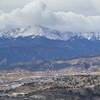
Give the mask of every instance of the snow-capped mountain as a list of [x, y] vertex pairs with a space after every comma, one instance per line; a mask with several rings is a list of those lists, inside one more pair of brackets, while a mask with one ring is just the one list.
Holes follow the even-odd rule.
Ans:
[[[39, 26], [39, 27], [34, 28], [30, 27], [24, 28], [14, 28], [6, 30], [1, 30], [0, 33], [0, 68], [3, 68], [11, 66], [16, 65], [20, 63], [23, 64], [23, 63], [33, 61], [33, 59], [38, 60], [48, 60], [61, 59], [59, 60], [65, 59], [69, 59], [79, 57], [83, 57], [96, 56], [100, 55], [100, 35], [98, 31], [97, 33], [93, 32], [86, 33], [80, 32], [62, 32]], [[36, 67], [35, 65], [34, 67]]]
[[22, 37], [32, 36], [30, 37], [35, 38], [37, 36], [43, 36], [49, 39], [58, 40], [62, 40], [66, 41], [64, 40], [69, 40], [69, 39], [77, 36], [77, 37], [81, 38], [85, 38], [89, 40], [95, 40], [93, 39], [100, 40], [100, 33], [98, 32], [63, 32], [56, 30], [40, 26], [34, 26], [36, 27], [27, 26], [29, 27], [16, 28], [12, 28], [8, 29], [0, 30], [0, 37], [9, 37], [16, 38], [21, 36]]

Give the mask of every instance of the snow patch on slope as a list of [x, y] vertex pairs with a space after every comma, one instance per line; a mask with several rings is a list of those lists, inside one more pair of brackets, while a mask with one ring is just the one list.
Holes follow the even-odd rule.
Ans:
[[84, 38], [88, 39], [89, 40], [100, 40], [100, 33], [98, 32], [61, 32], [57, 30], [50, 29], [45, 27], [39, 26], [34, 26], [36, 27], [27, 26], [29, 27], [16, 28], [1, 30], [0, 31], [0, 37], [2, 37], [11, 38], [9, 37], [16, 38], [21, 36], [22, 37], [32, 36], [30, 37], [35, 38], [37, 36], [43, 36], [50, 39], [57, 40], [68, 40], [73, 37]]

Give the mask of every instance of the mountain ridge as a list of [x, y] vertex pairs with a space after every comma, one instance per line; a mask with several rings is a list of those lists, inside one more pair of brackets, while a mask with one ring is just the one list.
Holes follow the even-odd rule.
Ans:
[[95, 40], [100, 40], [100, 32], [64, 32], [66, 31], [62, 32], [54, 29], [52, 29], [45, 27], [41, 26], [37, 26], [33, 27], [29, 26], [28, 27], [14, 28], [12, 28], [0, 30], [0, 37], [11, 38], [26, 37], [30, 36], [30, 37], [34, 38], [38, 36], [42, 36], [52, 40], [62, 40], [66, 41], [71, 39], [70, 38], [77, 36], [77, 37], [81, 38], [85, 38], [89, 40], [93, 40], [97, 39]]
[[18, 65], [16, 64], [20, 63], [24, 64], [26, 62], [31, 61], [35, 59], [36, 61], [41, 60], [41, 59], [45, 61], [52, 60], [72, 59], [73, 58], [81, 57], [98, 56], [100, 55], [100, 42], [99, 40], [95, 40], [91, 41], [87, 39], [83, 38], [74, 37], [71, 39], [66, 41], [60, 40], [52, 40], [45, 37], [39, 37], [32, 38], [30, 36], [28, 37], [9, 38], [0, 38], [0, 66], [1, 68], [9, 66]]
[[10, 66], [17, 65], [22, 62], [22, 66], [25, 62], [29, 62], [35, 59], [37, 61], [42, 59], [42, 60], [46, 61], [51, 60], [55, 60], [70, 59], [80, 57], [99, 56], [100, 54], [100, 38], [99, 33], [93, 33], [95, 32], [84, 34], [86, 33], [76, 33], [71, 32], [65, 33], [67, 32], [61, 32], [56, 30], [52, 30], [48, 28], [39, 26], [40, 27], [35, 27], [37, 28], [36, 32], [38, 31], [39, 33], [34, 34], [34, 29], [31, 27], [27, 27], [27, 29], [15, 28], [4, 31], [0, 32], [0, 67], [4, 66], [4, 69], [6, 66]]

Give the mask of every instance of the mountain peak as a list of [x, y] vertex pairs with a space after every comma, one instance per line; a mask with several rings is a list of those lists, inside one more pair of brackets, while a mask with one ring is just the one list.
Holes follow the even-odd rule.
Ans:
[[37, 36], [43, 36], [49, 39], [58, 40], [68, 40], [73, 38], [73, 39], [77, 37], [78, 38], [85, 38], [89, 40], [100, 40], [100, 33], [98, 32], [62, 32], [54, 29], [46, 28], [48, 27], [38, 26], [33, 27], [29, 26], [28, 27], [14, 28], [7, 29], [3, 30], [0, 30], [0, 37], [4, 37], [8, 38], [13, 37], [11, 38], [21, 37], [19, 36], [23, 37], [32, 36], [30, 37], [35, 38]]

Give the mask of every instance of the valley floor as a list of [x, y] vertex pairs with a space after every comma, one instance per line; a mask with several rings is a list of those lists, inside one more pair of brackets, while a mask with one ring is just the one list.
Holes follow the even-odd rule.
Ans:
[[52, 77], [42, 78], [38, 79], [33, 82], [28, 83], [24, 83], [24, 84], [18, 87], [7, 90], [4, 92], [8, 95], [4, 96], [2, 96], [1, 95], [0, 100], [100, 100], [100, 76], [98, 75], [65, 75], [67, 76], [63, 75], [65, 76]]

